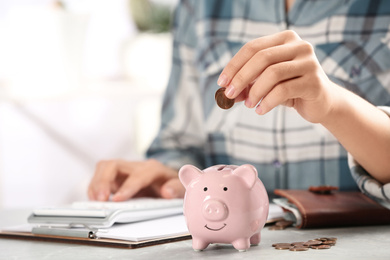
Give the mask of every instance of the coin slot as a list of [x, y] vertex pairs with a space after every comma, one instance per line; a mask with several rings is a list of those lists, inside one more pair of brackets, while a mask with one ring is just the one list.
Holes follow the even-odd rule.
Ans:
[[226, 166], [222, 166], [218, 168], [217, 171], [220, 171], [224, 169], [225, 167]]

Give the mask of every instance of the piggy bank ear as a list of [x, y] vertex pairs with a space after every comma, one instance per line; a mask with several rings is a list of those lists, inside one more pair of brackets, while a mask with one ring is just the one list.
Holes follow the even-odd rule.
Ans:
[[185, 165], [179, 169], [179, 178], [181, 182], [184, 186], [186, 189], [192, 180], [200, 176], [203, 172], [194, 166], [190, 165]]
[[246, 164], [236, 168], [233, 172], [233, 174], [238, 176], [243, 179], [243, 180], [247, 186], [251, 189], [255, 183], [257, 178], [257, 171], [255, 167], [251, 165], [247, 164]]

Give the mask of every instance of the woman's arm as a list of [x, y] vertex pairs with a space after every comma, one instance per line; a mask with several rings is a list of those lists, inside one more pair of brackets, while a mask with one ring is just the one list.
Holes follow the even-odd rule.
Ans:
[[355, 94], [343, 88], [337, 86], [335, 88], [337, 95], [333, 96], [336, 100], [332, 109], [326, 117], [320, 122], [331, 132], [362, 167], [376, 179], [384, 184], [390, 183], [390, 118], [387, 114]]
[[95, 173], [89, 185], [88, 194], [90, 199], [103, 201], [108, 200], [112, 193], [112, 201], [121, 201], [138, 196], [154, 196], [168, 198], [183, 197], [185, 191], [178, 178], [177, 171], [184, 164], [192, 164], [203, 168], [203, 145], [204, 139], [201, 118], [196, 116], [192, 111], [202, 112], [198, 109], [199, 99], [196, 77], [193, 65], [195, 28], [195, 17], [189, 11], [192, 6], [181, 2], [175, 12], [174, 31], [174, 43], [171, 74], [164, 98], [164, 100], [160, 130], [149, 149], [148, 154], [149, 159], [144, 161], [106, 160], [99, 162], [96, 167]]

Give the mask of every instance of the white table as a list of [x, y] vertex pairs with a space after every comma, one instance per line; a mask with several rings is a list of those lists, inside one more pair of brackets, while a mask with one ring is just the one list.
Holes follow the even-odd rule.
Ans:
[[[327, 259], [331, 260], [342, 259], [390, 259], [390, 225], [384, 226], [320, 229], [301, 230], [294, 228], [290, 228], [280, 231], [270, 231], [267, 227], [262, 230], [262, 240], [259, 246], [251, 247], [247, 252], [239, 252], [229, 245], [211, 245], [205, 250], [201, 252], [196, 252], [192, 249], [190, 240], [142, 248], [136, 249], [123, 249], [70, 244], [6, 239], [0, 239], [0, 259], [57, 259], [69, 259], [73, 260], [82, 259], [127, 259], [171, 259], [224, 259], [280, 259], [284, 260], [303, 259]], [[306, 241], [320, 237], [338, 237], [337, 244], [330, 249], [322, 250], [310, 250], [302, 252], [294, 252], [274, 249], [271, 245], [278, 242], [289, 242]], [[24, 224], [29, 213], [29, 210], [0, 210], [0, 226]]]

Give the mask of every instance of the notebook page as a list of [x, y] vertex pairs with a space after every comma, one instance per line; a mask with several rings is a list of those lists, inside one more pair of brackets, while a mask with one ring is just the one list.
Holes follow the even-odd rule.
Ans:
[[139, 222], [134, 223], [130, 224], [115, 224], [108, 229], [104, 230], [100, 230], [96, 233], [97, 237], [102, 238], [107, 238], [124, 240], [131, 241], [140, 241], [158, 238], [162, 238], [171, 236], [188, 234], [188, 230], [185, 221], [184, 215], [178, 215], [174, 216]]

